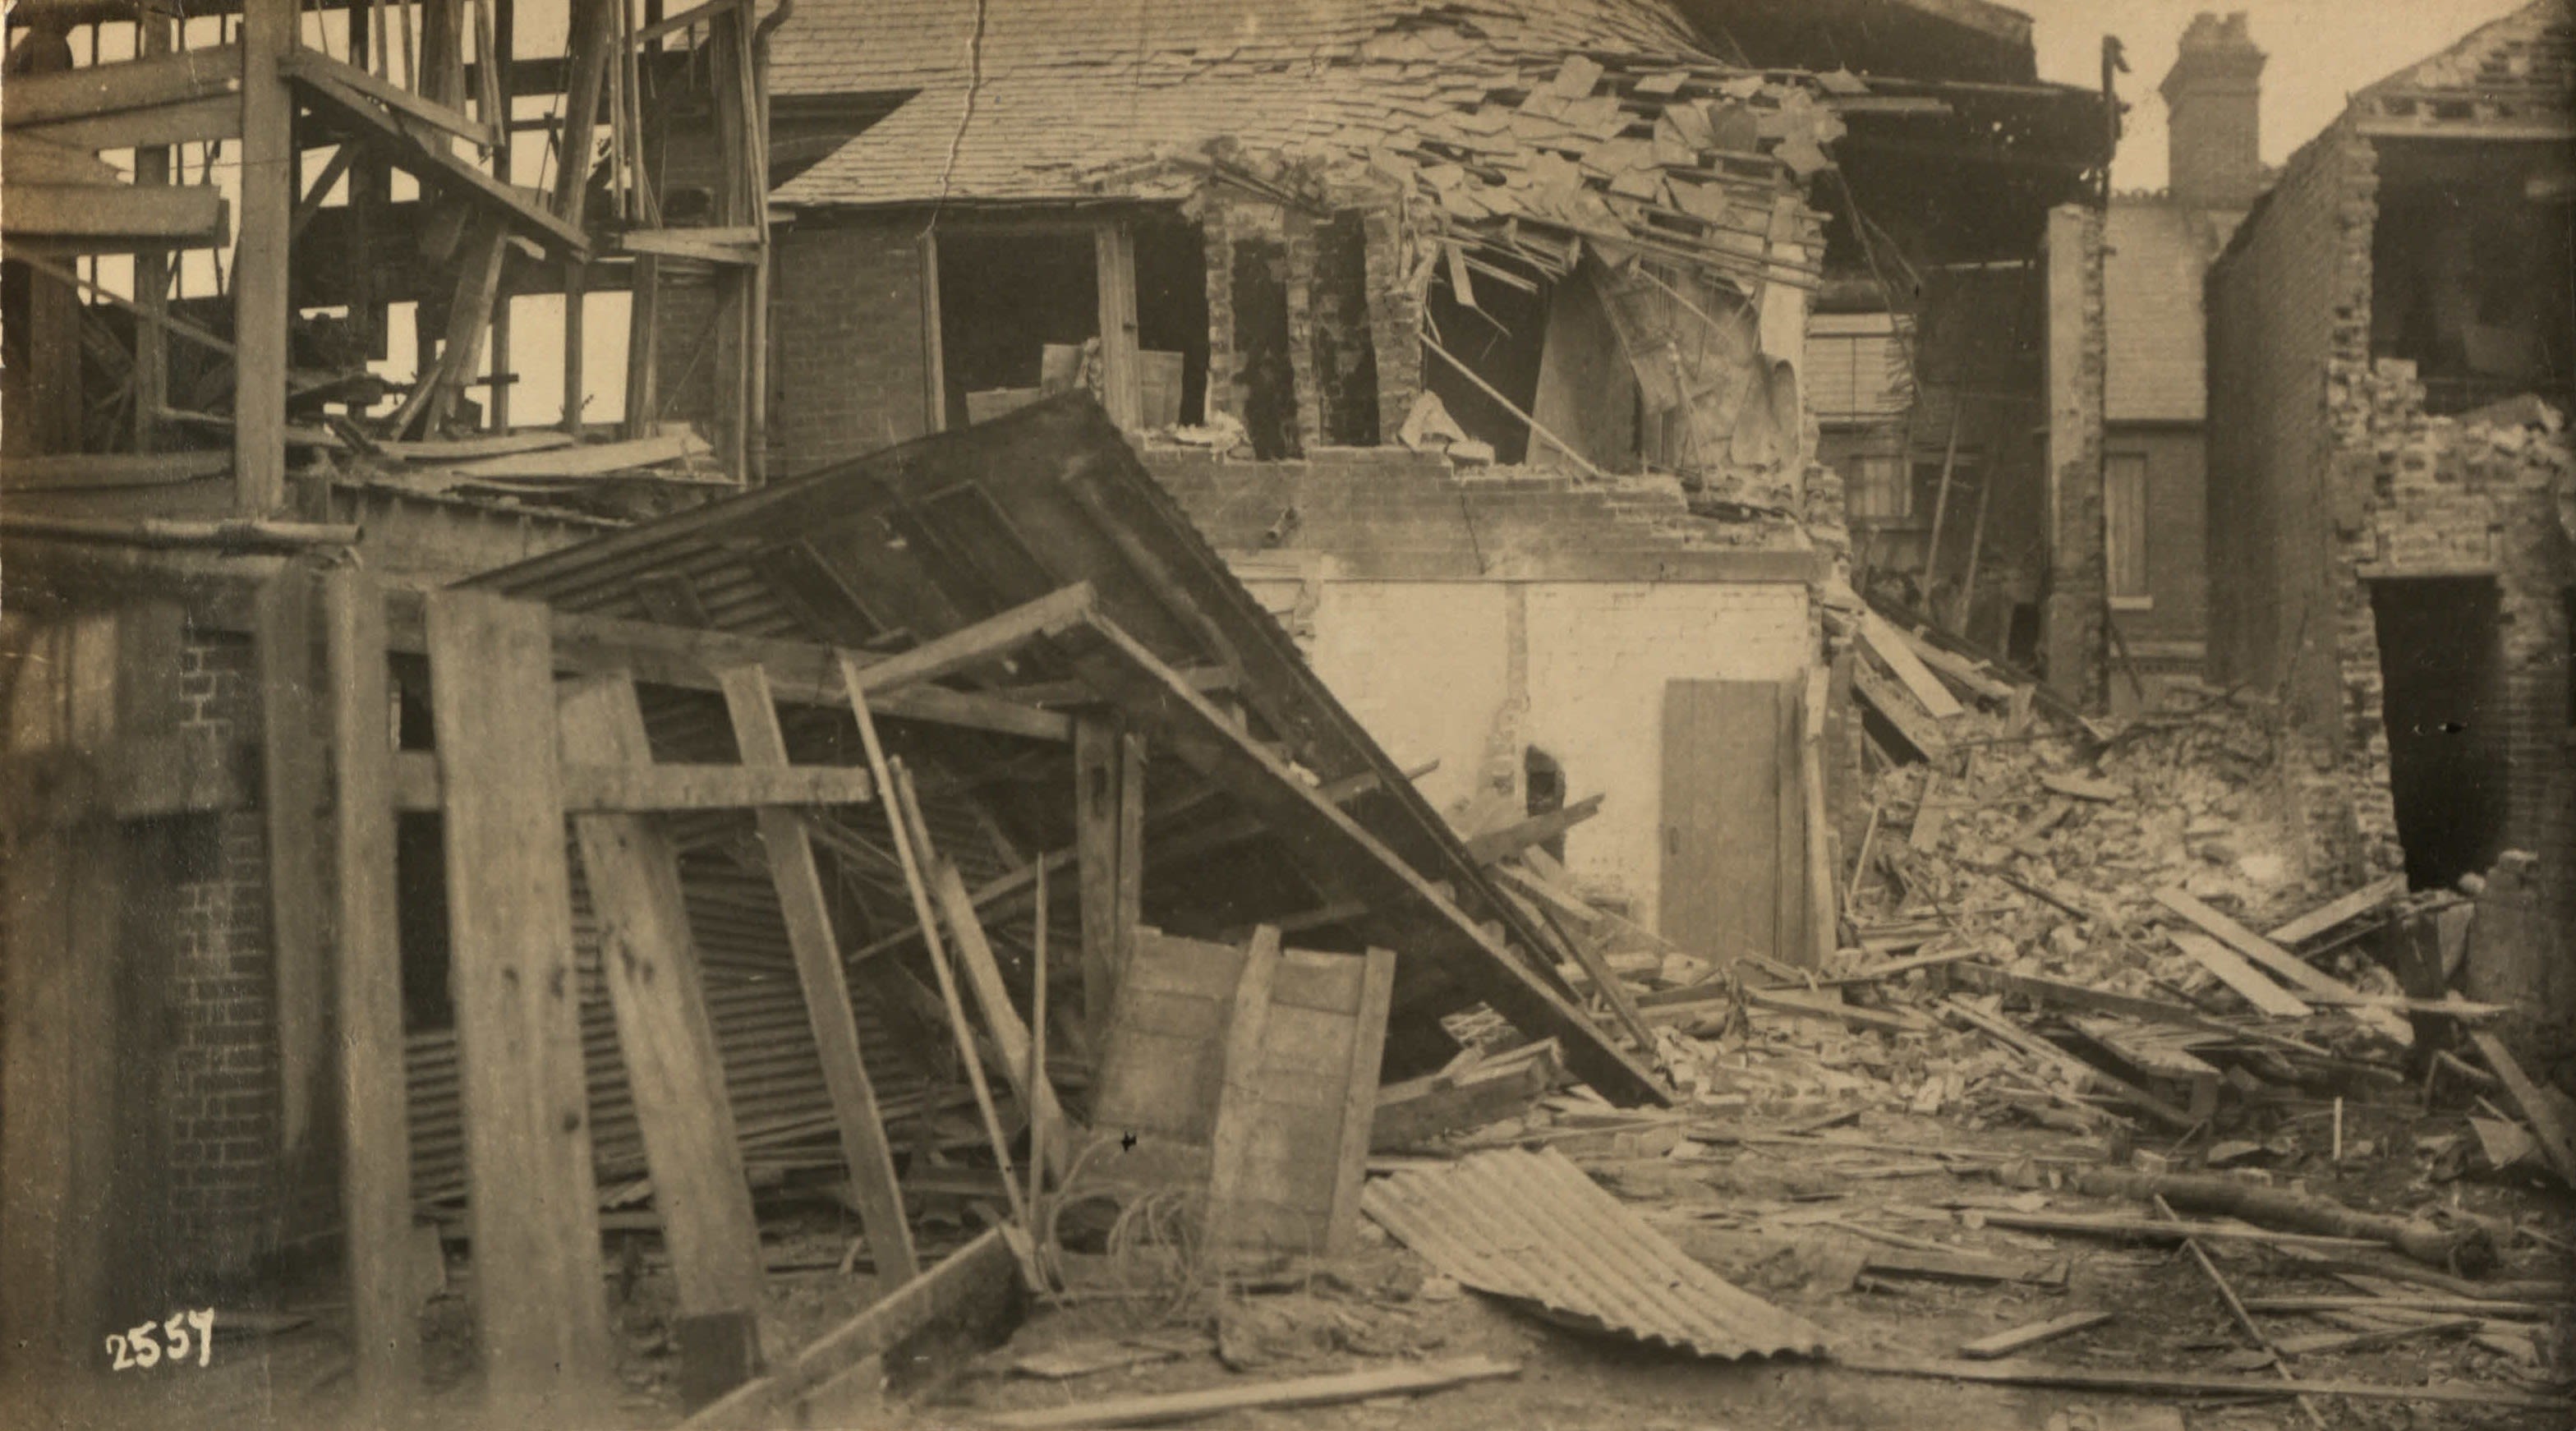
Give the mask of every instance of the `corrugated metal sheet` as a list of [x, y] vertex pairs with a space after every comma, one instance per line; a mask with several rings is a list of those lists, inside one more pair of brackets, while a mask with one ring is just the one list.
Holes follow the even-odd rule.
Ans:
[[1823, 1353], [1827, 1339], [1821, 1328], [1732, 1286], [1638, 1218], [1560, 1153], [1509, 1149], [1484, 1152], [1440, 1168], [1408, 1170], [1370, 1183], [1363, 1196], [1364, 1211], [1458, 1282], [1494, 1294], [1533, 1302], [1553, 1313], [1644, 1341], [1721, 1358]]

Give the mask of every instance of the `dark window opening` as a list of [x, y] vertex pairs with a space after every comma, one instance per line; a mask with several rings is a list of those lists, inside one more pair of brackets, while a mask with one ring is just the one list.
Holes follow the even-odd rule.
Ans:
[[1099, 334], [1098, 272], [1093, 237], [1088, 229], [998, 232], [943, 228], [938, 234], [938, 296], [947, 424], [952, 430], [999, 415], [1038, 398], [1047, 346], [1079, 348]]
[[2378, 580], [2370, 588], [2384, 685], [2383, 712], [2391, 752], [2391, 788], [2409, 882], [2418, 888], [2443, 887], [2489, 866], [2503, 845], [2506, 777], [2499, 691], [2502, 665], [2498, 644], [2499, 594], [2491, 577]]
[[2576, 239], [2568, 205], [2527, 200], [2523, 175], [2501, 168], [2446, 183], [2400, 182], [2384, 187], [2373, 235], [2372, 354], [2415, 362], [2432, 413], [2457, 413], [2524, 392], [2563, 393], [2576, 386]]
[[[1524, 763], [1525, 808], [1530, 818], [1561, 811], [1566, 801], [1566, 783], [1562, 767], [1552, 756], [1535, 746], [1525, 750]], [[1565, 856], [1565, 837], [1562, 833], [1540, 842], [1539, 847], [1555, 860], [1562, 862]]]
[[[1134, 228], [1135, 283], [1142, 406], [1146, 427], [1166, 426], [1165, 417], [1189, 426], [1203, 423], [1210, 354], [1205, 244], [1197, 226], [1177, 220], [1141, 221]], [[1177, 354], [1180, 360], [1177, 400], [1157, 398], [1157, 384], [1168, 382], [1169, 356]]]
[[1544, 350], [1547, 310], [1547, 291], [1527, 292], [1500, 281], [1472, 282], [1475, 307], [1460, 302], [1443, 267], [1441, 279], [1431, 286], [1426, 309], [1439, 344], [1508, 401], [1498, 401], [1435, 352], [1423, 354], [1424, 387], [1438, 397], [1462, 431], [1494, 447], [1496, 463], [1517, 465], [1527, 459], [1531, 437], [1524, 414], [1534, 411]]
[[1256, 456], [1264, 461], [1302, 456], [1287, 304], [1287, 268], [1285, 244], [1277, 240], [1237, 239], [1233, 245], [1231, 287], [1234, 327], [1236, 410], [1241, 414]]
[[[449, 982], [451, 960], [442, 816], [433, 812], [398, 813], [396, 827], [397, 940], [405, 1030], [413, 1033], [454, 1027], [455, 1016]], [[408, 752], [433, 749], [431, 708], [428, 699], [426, 663], [419, 658], [397, 656], [397, 748]]]
[[1345, 209], [1317, 230], [1311, 317], [1311, 344], [1322, 437], [1327, 444], [1368, 447], [1379, 442], [1380, 426], [1376, 357], [1370, 319], [1365, 219], [1359, 211]]

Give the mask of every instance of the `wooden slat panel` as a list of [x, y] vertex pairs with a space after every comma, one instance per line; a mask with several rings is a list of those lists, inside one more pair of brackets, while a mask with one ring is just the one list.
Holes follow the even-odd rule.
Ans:
[[[759, 1311], [763, 1263], [753, 1208], [675, 857], [667, 838], [643, 815], [598, 813], [574, 817], [589, 892], [601, 922], [601, 971], [609, 991], [683, 1315]], [[652, 755], [632, 681], [600, 676], [568, 689], [559, 705], [565, 751], [604, 761], [649, 762]]]
[[478, 1338], [491, 1395], [507, 1408], [606, 1393], [608, 1334], [584, 1087], [548, 621], [543, 607], [473, 592], [438, 591], [426, 598], [433, 732], [451, 778], [445, 818], [450, 942], [466, 1133]]
[[1775, 958], [1783, 954], [1777, 922], [1782, 864], [1777, 836], [1780, 824], [1778, 684], [1769, 682], [1671, 681], [1664, 690], [1661, 820], [1664, 843], [1660, 883], [1660, 928], [1665, 937], [1711, 961], [1732, 961], [1750, 953]]

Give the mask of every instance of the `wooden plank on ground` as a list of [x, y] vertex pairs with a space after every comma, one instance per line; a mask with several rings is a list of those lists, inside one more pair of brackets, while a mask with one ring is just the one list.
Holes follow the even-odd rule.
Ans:
[[982, 1012], [1010, 1085], [1041, 1130], [1041, 1144], [1048, 1156], [1048, 1170], [1060, 1180], [1070, 1171], [1070, 1158], [1078, 1145], [1050, 1080], [1030, 1062], [1031, 1033], [1013, 1004], [970, 894], [955, 864], [944, 857], [935, 858], [927, 880], [950, 934], [950, 945]]
[[2315, 1010], [2266, 976], [2236, 952], [2208, 936], [2192, 930], [2168, 929], [2167, 934], [2175, 945], [2262, 1012], [2277, 1017], [2308, 1017]]
[[1008, 1301], [1018, 1290], [1017, 1264], [1000, 1228], [989, 1229], [928, 1271], [912, 1276], [880, 1301], [812, 1341], [771, 1374], [746, 1383], [687, 1419], [680, 1431], [730, 1431], [761, 1424], [820, 1389], [867, 1358], [883, 1354], [936, 1323], [959, 1315], [979, 1302]]
[[1229, 1385], [1210, 1390], [1102, 1399], [1060, 1408], [1003, 1413], [984, 1418], [987, 1425], [1012, 1431], [1071, 1431], [1075, 1428], [1146, 1426], [1203, 1419], [1231, 1412], [1321, 1406], [1390, 1396], [1413, 1395], [1484, 1380], [1515, 1376], [1519, 1364], [1479, 1356], [1246, 1385]]
[[2549, 1164], [2570, 1188], [2576, 1188], [2576, 1139], [2547, 1095], [2535, 1085], [2500, 1039], [2492, 1033], [2474, 1032], [2470, 1039], [2493, 1073], [2504, 1083], [2506, 1094], [2528, 1122]]
[[[758, 1229], [674, 850], [666, 834], [643, 814], [586, 813], [573, 818], [593, 911], [599, 923], [600, 960], [676, 1286], [678, 1312], [685, 1316], [760, 1311], [763, 1266]], [[602, 675], [568, 686], [558, 702], [564, 752], [602, 761], [650, 763], [651, 751], [634, 685], [624, 678]]]
[[2157, 902], [2297, 990], [2323, 996], [2337, 1003], [2357, 1001], [2360, 992], [2300, 959], [2178, 887], [2164, 887], [2153, 893]]
[[2286, 948], [2322, 934], [2338, 925], [2376, 910], [2407, 892], [2407, 878], [2401, 873], [2389, 875], [2273, 928], [2265, 936], [2271, 943]]
[[412, 1215], [392, 768], [391, 685], [381, 584], [367, 569], [343, 565], [323, 575], [323, 595], [333, 760], [337, 1052], [342, 1136], [340, 1164], [354, 1380], [362, 1402], [381, 1411], [419, 1388], [418, 1304], [409, 1263]]
[[1935, 721], [1943, 721], [1964, 713], [1964, 708], [1916, 654], [1912, 645], [1883, 618], [1873, 613], [1862, 614], [1859, 631], [1864, 644], [1885, 663], [1894, 676]]
[[[792, 808], [763, 807], [756, 817], [820, 1056], [871, 1257], [881, 1273], [910, 1279], [919, 1268], [875, 1094], [861, 1055], [861, 1045], [828, 902], [804, 822]], [[788, 753], [766, 674], [759, 666], [724, 670], [720, 676], [738, 747], [747, 766], [786, 766]], [[879, 799], [892, 798], [880, 785]]]
[[1842, 1357], [1837, 1364], [1860, 1372], [2104, 1392], [2128, 1392], [2155, 1395], [2210, 1395], [2266, 1398], [2311, 1395], [2559, 1410], [2576, 1406], [2566, 1398], [2468, 1382], [2414, 1384], [2285, 1379], [2156, 1370], [2061, 1366], [2006, 1360], [1885, 1359]]
[[515, 1413], [560, 1396], [570, 1404], [608, 1394], [609, 1342], [579, 1016], [549, 626], [543, 606], [452, 588], [425, 598], [433, 729], [451, 780], [444, 820], [451, 961], [468, 1176], [478, 1342], [490, 1396]]
[[1975, 1360], [1989, 1360], [2009, 1356], [2033, 1346], [2091, 1329], [2113, 1320], [2117, 1313], [2101, 1310], [2073, 1312], [2051, 1319], [2014, 1328], [1962, 1344], [1958, 1350], [1960, 1356]]

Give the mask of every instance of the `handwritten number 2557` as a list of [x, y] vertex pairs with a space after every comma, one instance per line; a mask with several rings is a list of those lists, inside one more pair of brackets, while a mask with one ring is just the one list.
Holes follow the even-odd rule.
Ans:
[[[210, 1366], [214, 1310], [206, 1307], [173, 1315], [163, 1324], [143, 1323], [122, 1334], [109, 1334], [104, 1341], [113, 1359], [112, 1370], [149, 1369], [161, 1363], [165, 1356], [174, 1365], [183, 1365], [193, 1349], [198, 1367]], [[166, 1351], [156, 1334], [166, 1332], [169, 1341]]]

